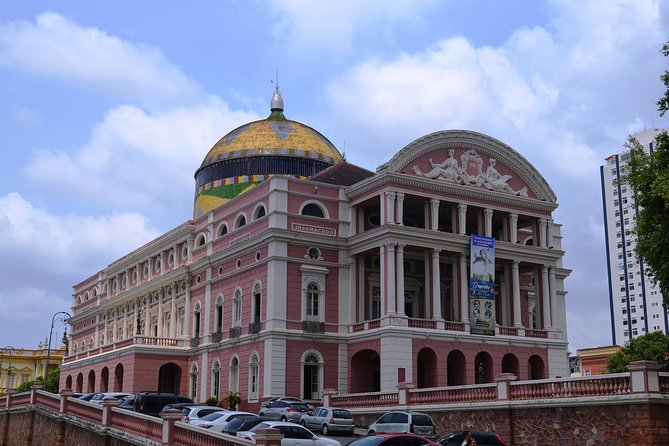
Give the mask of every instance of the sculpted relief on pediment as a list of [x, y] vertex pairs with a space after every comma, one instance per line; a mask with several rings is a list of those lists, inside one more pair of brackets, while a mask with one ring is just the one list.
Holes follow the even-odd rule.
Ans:
[[429, 162], [431, 167], [430, 171], [422, 172], [417, 163], [411, 167], [416, 175], [432, 179], [485, 188], [489, 190], [504, 192], [523, 197], [528, 197], [528, 190], [525, 186], [515, 191], [508, 183], [514, 176], [510, 175], [502, 175], [496, 168], [497, 161], [493, 158], [488, 159], [487, 166], [484, 170], [484, 159], [473, 149], [461, 152], [459, 162], [455, 157], [455, 149], [449, 149], [447, 158], [442, 162], [435, 162], [430, 157]]

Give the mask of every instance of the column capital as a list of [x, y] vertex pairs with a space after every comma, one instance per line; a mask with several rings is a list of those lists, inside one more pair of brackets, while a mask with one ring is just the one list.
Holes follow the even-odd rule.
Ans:
[[487, 216], [492, 216], [494, 212], [494, 210], [490, 208], [485, 208], [484, 210], [484, 214]]
[[396, 192], [396, 196], [398, 200], [402, 200], [404, 199], [405, 193], [401, 192]]
[[457, 205], [458, 209], [467, 209], [467, 204], [461, 203]]
[[392, 242], [386, 242], [382, 244], [384, 245], [383, 246], [390, 251], [390, 250], [394, 251], [397, 244], [398, 243]]
[[403, 252], [405, 247], [406, 247], [406, 244], [401, 243], [397, 243], [396, 245], [397, 247], [397, 251], [399, 252]]
[[393, 191], [385, 191], [384, 194], [385, 196], [390, 198], [392, 199], [396, 198], [397, 192]]
[[440, 200], [435, 198], [432, 198], [431, 200], [430, 198], [430, 202], [432, 206], [438, 206], [440, 204]]
[[434, 256], [438, 256], [442, 250], [438, 248], [432, 248], [432, 254], [433, 258]]

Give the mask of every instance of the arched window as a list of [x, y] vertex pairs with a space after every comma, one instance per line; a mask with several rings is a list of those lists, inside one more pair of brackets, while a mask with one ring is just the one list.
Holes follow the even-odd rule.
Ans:
[[219, 227], [217, 233], [217, 237], [221, 237], [227, 235], [228, 231], [228, 228], [226, 223], [224, 221]]
[[206, 241], [206, 239], [204, 235], [200, 235], [197, 239], [196, 244], [196, 246], [201, 247], [205, 245]]
[[219, 401], [220, 391], [220, 364], [217, 360], [214, 364], [212, 371], [212, 395]]
[[242, 318], [242, 295], [241, 290], [237, 289], [235, 292], [233, 303], [233, 318], [232, 323], [233, 327], [240, 327]]
[[256, 323], [260, 322], [261, 318], [262, 296], [262, 288], [260, 284], [261, 283], [257, 283], [254, 288], [253, 295], [252, 322]]
[[235, 225], [235, 229], [238, 229], [246, 225], [246, 219], [245, 215], [242, 214], [238, 216]]
[[229, 390], [232, 392], [239, 392], [239, 361], [236, 356], [232, 358], [230, 363], [229, 384]]
[[258, 400], [258, 394], [259, 372], [259, 362], [257, 354], [253, 354], [250, 361], [249, 368], [249, 400], [256, 401]]
[[316, 283], [310, 282], [307, 288], [307, 292], [306, 313], [307, 319], [318, 319], [319, 315], [319, 288]]
[[190, 398], [194, 400], [195, 401], [197, 401], [198, 379], [198, 371], [197, 364], [193, 364], [190, 375]]
[[254, 220], [260, 219], [266, 215], [265, 207], [263, 205], [259, 205], [255, 210], [254, 215]]
[[314, 203], [308, 203], [303, 207], [301, 211], [301, 215], [314, 217], [321, 218], [325, 218], [325, 214], [322, 208], [318, 205]]
[[219, 295], [216, 300], [215, 313], [215, 328], [214, 332], [220, 333], [223, 329], [223, 296]]
[[197, 303], [194, 310], [193, 315], [193, 337], [197, 338], [198, 337], [200, 336], [200, 330], [201, 314], [200, 307], [199, 303]]

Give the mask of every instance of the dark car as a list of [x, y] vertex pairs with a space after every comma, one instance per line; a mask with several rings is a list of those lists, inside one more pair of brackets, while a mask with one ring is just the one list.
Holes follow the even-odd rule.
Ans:
[[238, 431], [246, 431], [251, 429], [261, 422], [266, 421], [270, 421], [270, 419], [266, 417], [254, 416], [241, 416], [230, 421], [222, 432], [231, 435], [235, 436]]
[[88, 394], [84, 394], [78, 397], [81, 400], [85, 401], [89, 401], [97, 394], [95, 393], [86, 393]]
[[464, 438], [466, 432], [471, 432], [474, 439], [476, 440], [477, 446], [506, 446], [503, 440], [494, 432], [472, 431], [456, 431], [440, 438], [436, 441], [442, 446], [460, 446]]
[[158, 416], [162, 409], [167, 405], [173, 403], [193, 403], [193, 400], [187, 397], [165, 392], [151, 392], [143, 391], [135, 394], [134, 407], [134, 411], [145, 414], [154, 416]]
[[441, 446], [423, 437], [415, 434], [407, 433], [377, 433], [366, 435], [355, 440], [348, 444], [348, 446]]
[[135, 399], [134, 395], [130, 395], [121, 399], [119, 399], [119, 403], [118, 407], [127, 410], [133, 411], [134, 409], [134, 399]]

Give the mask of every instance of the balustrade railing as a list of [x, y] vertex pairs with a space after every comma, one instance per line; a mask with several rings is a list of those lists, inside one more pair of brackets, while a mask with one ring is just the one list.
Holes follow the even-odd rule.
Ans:
[[456, 386], [426, 389], [414, 389], [409, 391], [408, 403], [414, 405], [444, 404], [495, 401], [497, 398], [497, 386], [494, 384], [484, 384], [475, 386]]
[[409, 319], [408, 322], [408, 326], [411, 328], [436, 329], [436, 322], [435, 320], [427, 319]]
[[601, 396], [611, 396], [625, 394], [629, 394], [631, 391], [630, 377], [628, 373], [622, 374], [600, 375], [594, 377], [572, 378], [564, 378], [552, 380], [544, 380], [517, 382], [511, 383], [510, 390], [510, 399], [515, 400], [549, 399], [560, 398], [586, 397]]

